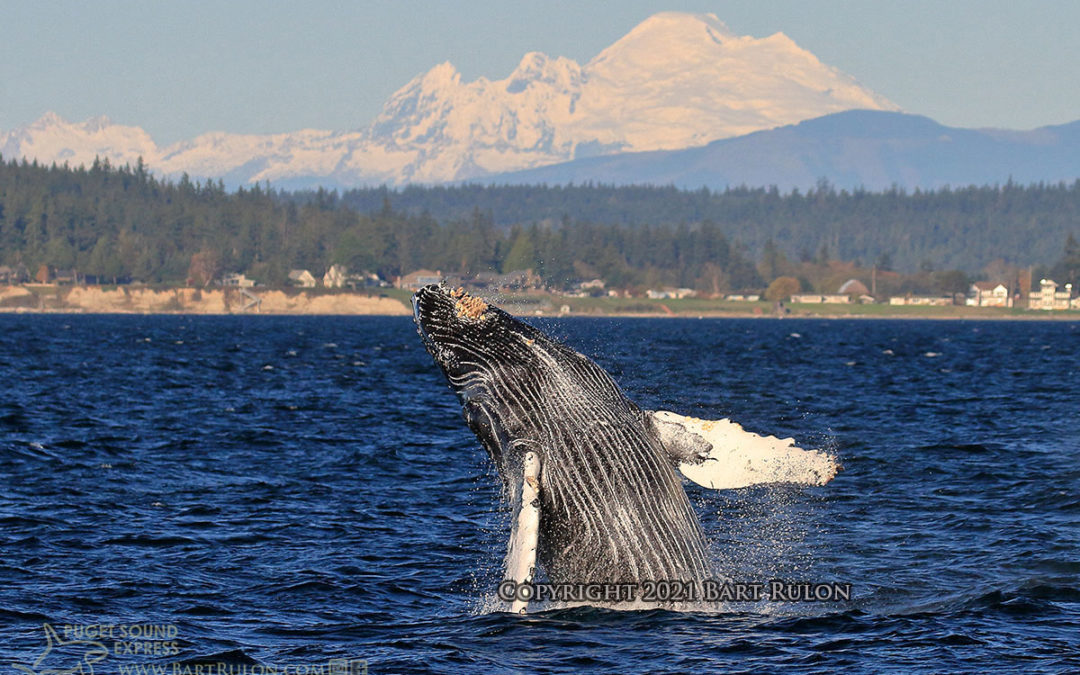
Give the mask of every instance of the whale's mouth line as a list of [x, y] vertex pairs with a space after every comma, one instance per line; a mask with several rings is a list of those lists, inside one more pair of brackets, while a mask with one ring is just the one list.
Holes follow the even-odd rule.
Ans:
[[429, 340], [429, 337], [423, 326], [420, 315], [419, 298], [419, 294], [414, 294], [411, 299], [414, 322], [416, 324], [418, 333], [426, 345]]

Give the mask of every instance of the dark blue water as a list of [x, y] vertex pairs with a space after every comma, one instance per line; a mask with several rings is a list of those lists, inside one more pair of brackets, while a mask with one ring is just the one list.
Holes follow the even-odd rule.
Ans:
[[570, 609], [520, 617], [482, 611], [498, 580], [508, 527], [495, 475], [407, 318], [7, 316], [0, 325], [0, 674], [89, 664], [99, 674], [156, 666], [169, 673], [196, 672], [199, 663], [224, 663], [225, 672], [330, 672], [331, 659], [363, 659], [372, 673], [451, 672], [615, 672], [788, 671], [1067, 672], [1080, 666], [1080, 325], [1062, 322], [675, 320], [568, 320], [545, 327], [598, 360], [639, 404], [705, 417], [731, 417], [753, 430], [794, 437], [805, 447], [826, 447], [839, 454], [846, 470], [824, 488], [758, 487], [721, 493], [688, 487], [725, 574], [744, 581], [791, 580], [851, 582], [851, 602], [809, 603], [766, 602], [699, 613]]

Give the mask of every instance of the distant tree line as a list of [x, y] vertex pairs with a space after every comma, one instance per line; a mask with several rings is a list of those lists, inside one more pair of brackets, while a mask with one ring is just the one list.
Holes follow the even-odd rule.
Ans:
[[597, 277], [616, 287], [680, 286], [712, 293], [763, 287], [780, 274], [801, 276], [803, 286], [825, 287], [846, 270], [829, 264], [839, 259], [885, 271], [915, 268], [943, 288], [963, 285], [964, 274], [948, 276], [949, 261], [1029, 260], [1033, 249], [1049, 248], [1038, 271], [1063, 275], [1059, 282], [1073, 280], [1080, 269], [1080, 247], [1070, 238], [1062, 255], [1061, 242], [1080, 227], [1080, 184], [1022, 187], [1014, 185], [908, 194], [895, 190], [883, 193], [837, 192], [824, 183], [810, 193], [782, 195], [774, 190], [683, 191], [644, 187], [456, 187], [284, 192], [257, 185], [227, 193], [221, 181], [162, 180], [142, 165], [113, 167], [104, 159], [76, 169], [0, 159], [0, 264], [72, 269], [95, 279], [206, 284], [222, 272], [240, 272], [269, 285], [285, 285], [290, 269], [301, 268], [320, 274], [332, 264], [344, 264], [353, 272], [370, 271], [388, 279], [422, 268], [462, 274], [532, 269], [554, 288]]
[[462, 217], [439, 222], [428, 213], [398, 212], [387, 199], [369, 213], [345, 207], [334, 194], [319, 190], [300, 199], [257, 185], [230, 194], [220, 181], [195, 182], [185, 176], [176, 182], [155, 178], [144, 165], [114, 167], [102, 159], [85, 169], [0, 161], [0, 264], [73, 269], [100, 282], [125, 279], [154, 283], [207, 283], [219, 272], [240, 271], [266, 284], [283, 286], [291, 268], [307, 268], [319, 273], [333, 264], [344, 264], [354, 271], [372, 271], [387, 279], [421, 268], [464, 274], [532, 268], [550, 284], [559, 288], [579, 279], [600, 277], [615, 285], [656, 284], [695, 286], [710, 289], [755, 286], [762, 282], [752, 262], [718, 228], [710, 224], [645, 226], [564, 221], [553, 226], [534, 224], [500, 229], [487, 213], [476, 208]]
[[[687, 191], [669, 187], [586, 185], [556, 186], [488, 186], [473, 184], [451, 186], [355, 189], [328, 196], [336, 205], [365, 213], [378, 209], [384, 201], [390, 201], [397, 210], [410, 214], [431, 213], [443, 222], [465, 218], [475, 209], [487, 214], [497, 226], [534, 223], [557, 224], [569, 221], [631, 226], [711, 223], [731, 241], [737, 241], [756, 257], [771, 239], [791, 258], [806, 261], [816, 258], [823, 246], [834, 259], [860, 261], [868, 265], [885, 256], [896, 270], [915, 272], [927, 266], [976, 272], [997, 259], [1019, 266], [1049, 264], [1061, 255], [1061, 243], [1068, 235], [1080, 232], [1080, 180], [1067, 184], [976, 186], [909, 192], [896, 188], [881, 192], [837, 190], [824, 179], [811, 191], [782, 193], [775, 188], [739, 188]], [[294, 192], [287, 198], [303, 204], [316, 198], [315, 192]]]

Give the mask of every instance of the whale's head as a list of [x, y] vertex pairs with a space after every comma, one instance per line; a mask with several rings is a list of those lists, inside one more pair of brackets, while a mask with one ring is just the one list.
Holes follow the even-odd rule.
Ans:
[[554, 423], [547, 403], [567, 376], [561, 362], [573, 352], [528, 324], [460, 289], [451, 289], [441, 285], [428, 285], [413, 295], [414, 319], [426, 348], [445, 375], [450, 386], [460, 400], [466, 420], [501, 469], [515, 458], [505, 456], [507, 451], [537, 435], [537, 429]]
[[418, 290], [412, 298], [415, 323], [426, 348], [449, 379], [451, 387], [461, 395], [468, 396], [476, 392], [470, 391], [469, 383], [477, 379], [488, 380], [502, 370], [523, 366], [535, 360], [529, 349], [541, 335], [538, 330], [516, 319], [504, 311], [461, 289], [451, 289], [443, 285], [429, 285]]
[[524, 379], [535, 379], [544, 368], [539, 352], [545, 345], [557, 345], [536, 328], [515, 318], [506, 312], [461, 289], [451, 289], [443, 285], [428, 285], [416, 292], [413, 297], [414, 320], [426, 348], [447, 377], [451, 387], [464, 400], [492, 394], [502, 386]]

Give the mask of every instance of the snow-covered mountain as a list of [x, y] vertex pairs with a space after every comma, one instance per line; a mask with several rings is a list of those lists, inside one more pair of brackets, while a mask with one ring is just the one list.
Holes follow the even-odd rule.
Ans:
[[160, 149], [141, 128], [110, 124], [105, 117], [74, 125], [51, 113], [30, 125], [0, 136], [0, 152], [5, 158], [24, 157], [46, 163], [90, 164], [96, 156], [108, 157], [113, 164], [134, 163], [140, 155], [152, 170], [171, 176], [220, 177], [232, 185], [267, 180], [279, 185], [341, 185], [418, 182], [437, 183], [542, 166], [584, 157], [622, 152], [687, 148], [849, 109], [897, 110], [894, 104], [859, 85], [853, 78], [823, 63], [780, 32], [764, 39], [736, 35], [714, 16], [669, 12], [652, 16], [583, 66], [570, 59], [529, 52], [507, 79], [466, 82], [450, 63], [439, 64], [396, 91], [367, 130], [346, 132], [308, 130], [274, 135], [207, 134]]
[[97, 156], [114, 164], [134, 163], [133, 158], [158, 158], [158, 149], [151, 137], [141, 128], [113, 124], [106, 116], [93, 118], [82, 123], [69, 123], [55, 113], [47, 112], [41, 118], [29, 125], [0, 136], [0, 151], [5, 159], [19, 158], [36, 159], [40, 162], [61, 164], [67, 162], [74, 167], [81, 164], [90, 165]]

